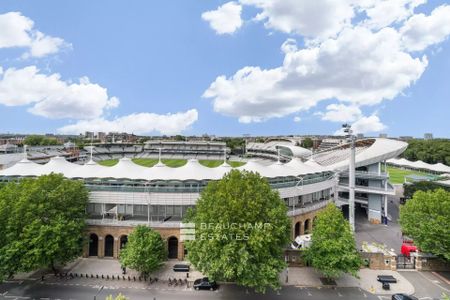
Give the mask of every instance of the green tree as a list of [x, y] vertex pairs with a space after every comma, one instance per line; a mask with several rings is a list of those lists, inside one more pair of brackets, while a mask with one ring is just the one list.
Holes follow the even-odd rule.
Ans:
[[450, 193], [441, 189], [433, 191], [418, 191], [414, 194], [413, 198], [407, 201], [406, 204], [400, 207], [400, 217], [399, 221], [402, 228], [403, 233], [411, 237], [420, 250], [424, 252], [428, 252], [450, 261]]
[[269, 287], [275, 289], [279, 287], [279, 274], [286, 266], [284, 261], [283, 248], [289, 243], [290, 229], [290, 224], [285, 203], [281, 200], [278, 193], [271, 188], [266, 180], [256, 173], [234, 170], [218, 181], [210, 182], [201, 194], [194, 210], [186, 220], [196, 224], [196, 239], [185, 243], [188, 250], [188, 258], [197, 269], [215, 280], [232, 281], [240, 285], [253, 288], [260, 292], [264, 292]]
[[140, 225], [135, 228], [128, 238], [128, 241], [124, 249], [120, 252], [120, 261], [122, 265], [133, 269], [145, 274], [147, 274], [159, 269], [163, 264], [167, 256], [165, 244], [159, 233], [144, 225]]
[[65, 179], [62, 175], [52, 174], [33, 179], [23, 179], [18, 182], [10, 182], [0, 190], [0, 233], [2, 237], [0, 241], [0, 277], [9, 276], [20, 271], [26, 272], [45, 267], [49, 267], [56, 271], [55, 267], [60, 264], [65, 264], [79, 256], [82, 252], [86, 225], [85, 221], [86, 217], [85, 209], [88, 202], [88, 192], [82, 182]]
[[306, 259], [310, 261], [312, 266], [322, 273], [326, 278], [331, 279], [338, 278], [341, 274], [346, 273], [356, 276], [362, 262], [356, 247], [355, 241], [350, 228], [348, 221], [344, 219], [342, 212], [333, 204], [329, 204], [325, 209], [318, 214], [314, 226], [314, 230], [312, 234], [312, 241], [311, 245], [305, 252]]
[[420, 191], [430, 191], [438, 189], [443, 189], [450, 192], [450, 187], [443, 186], [431, 181], [421, 181], [419, 182], [407, 183], [403, 184], [404, 190], [404, 197], [408, 199], [411, 199], [415, 193], [415, 192]]
[[309, 149], [313, 147], [313, 143], [314, 144], [312, 139], [308, 137], [306, 137], [306, 138], [302, 140], [301, 145], [304, 149], [305, 148]]
[[114, 298], [112, 295], [110, 295], [105, 299], [108, 300], [128, 300], [130, 299], [126, 297], [120, 293]]
[[434, 164], [440, 162], [445, 164], [450, 165], [450, 139], [443, 139], [423, 140], [419, 140], [416, 139], [408, 141], [408, 148], [404, 151], [403, 155], [406, 159], [414, 161], [417, 160], [421, 160], [425, 162]]

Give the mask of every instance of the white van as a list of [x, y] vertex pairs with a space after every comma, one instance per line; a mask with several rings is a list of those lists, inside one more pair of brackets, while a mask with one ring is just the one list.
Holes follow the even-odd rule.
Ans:
[[296, 250], [301, 249], [307, 248], [310, 246], [311, 240], [311, 234], [307, 234], [305, 235], [301, 235], [296, 237], [295, 239], [291, 244], [291, 248]]

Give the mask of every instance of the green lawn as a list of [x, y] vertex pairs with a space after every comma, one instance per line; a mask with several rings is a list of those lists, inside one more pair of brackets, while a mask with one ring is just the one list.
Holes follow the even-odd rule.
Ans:
[[433, 175], [424, 172], [408, 170], [388, 166], [387, 169], [388, 169], [390, 180], [389, 178], [390, 183], [395, 184], [400, 184], [404, 183], [404, 177], [408, 175], [413, 175], [426, 176]]
[[[147, 167], [151, 167], [155, 165], [158, 161], [158, 159], [140, 158], [133, 158], [133, 162], [139, 165]], [[185, 165], [188, 161], [184, 159], [162, 159], [163, 163], [170, 167], [179, 167]], [[224, 162], [221, 160], [200, 160], [199, 163], [207, 167], [217, 167]], [[97, 162], [101, 165], [106, 166], [113, 166], [118, 163], [118, 159], [110, 159]], [[245, 164], [244, 162], [234, 161], [227, 161], [233, 167], [237, 167]]]

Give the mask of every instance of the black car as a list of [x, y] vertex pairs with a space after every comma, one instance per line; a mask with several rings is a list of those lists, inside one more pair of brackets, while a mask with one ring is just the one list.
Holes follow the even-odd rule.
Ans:
[[394, 294], [391, 299], [394, 300], [418, 300], [418, 298], [404, 294], [398, 293], [400, 294]]
[[203, 278], [195, 280], [193, 286], [195, 290], [202, 290], [200, 289], [207, 290], [212, 290], [210, 291], [217, 289], [218, 286], [215, 281], [211, 281], [206, 277]]

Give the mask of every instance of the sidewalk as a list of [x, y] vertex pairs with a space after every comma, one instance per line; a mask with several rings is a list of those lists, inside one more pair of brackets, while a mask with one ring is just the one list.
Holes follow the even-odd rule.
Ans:
[[[412, 284], [396, 271], [384, 270], [361, 269], [359, 272], [359, 279], [349, 275], [344, 274], [341, 278], [337, 279], [336, 283], [338, 287], [358, 287], [374, 294], [378, 294], [382, 295], [387, 294], [401, 293], [412, 294], [415, 292], [414, 286]], [[288, 270], [288, 283], [286, 283], [286, 270], [280, 275], [280, 279], [283, 285], [290, 285], [310, 287], [315, 287], [324, 286], [320, 280], [321, 274], [316, 271], [312, 268], [305, 267], [301, 268], [295, 267], [290, 267]], [[397, 283], [391, 284], [389, 291], [383, 290], [380, 282], [377, 281], [377, 275], [392, 275], [397, 279]]]
[[[87, 274], [90, 276], [91, 274], [100, 276], [103, 274], [104, 276], [108, 275], [111, 277], [112, 275], [117, 276], [122, 276], [122, 272], [119, 260], [111, 259], [85, 258], [79, 258], [72, 268], [67, 268], [66, 272], [70, 273]], [[155, 277], [163, 281], [168, 281], [169, 278], [174, 279], [174, 278], [183, 280], [187, 278], [185, 272], [174, 272], [172, 267], [176, 264], [188, 264], [190, 263], [176, 260], [170, 260], [165, 262], [164, 266], [159, 270], [150, 274], [151, 277]], [[201, 273], [195, 270], [191, 264], [191, 267], [188, 280], [192, 281], [198, 278], [205, 277]], [[140, 274], [137, 271], [127, 268], [126, 276], [134, 277], [138, 278]]]

